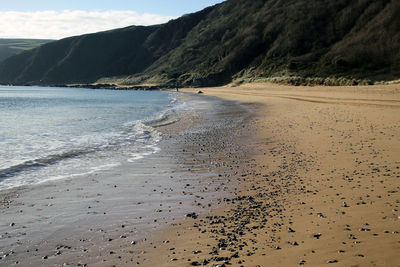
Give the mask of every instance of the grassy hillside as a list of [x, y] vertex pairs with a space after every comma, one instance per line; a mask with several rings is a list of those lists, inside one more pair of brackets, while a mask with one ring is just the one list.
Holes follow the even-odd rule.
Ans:
[[23, 51], [29, 50], [37, 47], [41, 45], [49, 42], [53, 40], [35, 39], [0, 39], [0, 61], [1, 61], [11, 56], [19, 53]]
[[69, 38], [44, 45], [36, 49], [11, 57], [0, 64], [0, 82], [9, 83], [54, 84], [59, 83], [90, 83], [102, 78], [102, 81], [118, 81], [125, 84], [152, 83], [171, 83], [183, 85], [203, 86], [224, 84], [236, 79], [268, 79], [272, 77], [282, 77], [295, 76], [298, 81], [336, 77], [342, 77], [348, 80], [357, 79], [388, 80], [400, 78], [400, 2], [387, 0], [339, 0], [335, 1], [323, 0], [310, 1], [306, 0], [229, 0], [199, 12], [187, 15], [162, 25], [146, 27], [133, 27]]

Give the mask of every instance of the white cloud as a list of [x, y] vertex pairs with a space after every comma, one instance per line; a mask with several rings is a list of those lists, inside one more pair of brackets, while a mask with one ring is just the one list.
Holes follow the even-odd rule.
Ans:
[[20, 12], [14, 11], [0, 12], [0, 38], [29, 38], [52, 39], [60, 39], [66, 37], [112, 29], [134, 25], [151, 25], [163, 23], [175, 17], [152, 14], [139, 14], [134, 11], [120, 11], [116, 10], [110, 11], [93, 11], [71, 10], [65, 10], [60, 12], [54, 11]]

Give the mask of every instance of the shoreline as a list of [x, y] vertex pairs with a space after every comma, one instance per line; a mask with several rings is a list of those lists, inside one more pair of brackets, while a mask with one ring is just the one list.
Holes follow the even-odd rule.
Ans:
[[[242, 119], [232, 110], [236, 103], [210, 97], [206, 98], [182, 94], [183, 101], [195, 101], [195, 106], [180, 114], [168, 118], [167, 123], [154, 124], [164, 137], [160, 144], [161, 151], [118, 168], [73, 179], [66, 179], [48, 183], [3, 191], [1, 197], [3, 205], [0, 210], [2, 218], [0, 225], [0, 235], [3, 240], [0, 244], [0, 266], [16, 266], [64, 264], [68, 266], [80, 264], [89, 266], [130, 264], [136, 256], [140, 256], [140, 246], [150, 240], [154, 232], [162, 231], [166, 225], [185, 216], [213, 206], [213, 200], [219, 198], [222, 191], [211, 183], [210, 177], [214, 177], [213, 170], [204, 167], [211, 159], [199, 153], [196, 163], [192, 157], [194, 150], [190, 147], [197, 147], [208, 139], [210, 145], [202, 149], [212, 149], [211, 144], [216, 146], [214, 150], [219, 150], [220, 144], [227, 140], [222, 134], [232, 126], [228, 125], [226, 121], [236, 123]], [[200, 196], [196, 193], [200, 187], [203, 191]], [[226, 114], [230, 109], [234, 113], [230, 115]], [[245, 113], [244, 109], [237, 114]]]
[[[233, 173], [230, 180], [237, 180], [240, 186], [227, 186], [227, 191], [236, 196], [222, 201], [220, 207], [195, 219], [181, 220], [162, 233], [154, 242], [157, 247], [146, 247], [146, 259], [142, 266], [227, 266], [295, 266], [299, 265], [314, 266], [332, 265], [349, 266], [398, 266], [400, 262], [398, 255], [400, 248], [400, 216], [398, 195], [400, 190], [400, 118], [396, 115], [400, 109], [400, 85], [345, 87], [298, 87], [269, 84], [245, 84], [238, 87], [201, 88], [205, 94], [239, 102], [258, 107], [258, 113], [248, 131], [252, 136], [241, 150], [252, 152], [241, 166], [242, 174]], [[197, 89], [180, 89], [195, 94]]]
[[[215, 111], [217, 121], [204, 120], [197, 114], [179, 121], [180, 132], [175, 124], [161, 126], [165, 138], [164, 147], [176, 156], [171, 159], [172, 172], [159, 174], [174, 181], [175, 189], [166, 179], [162, 185], [156, 181], [146, 184], [146, 189], [155, 190], [152, 208], [136, 203], [149, 215], [146, 235], [139, 238], [139, 220], [128, 219], [132, 206], [124, 211], [127, 215], [123, 222], [118, 220], [105, 230], [103, 220], [93, 233], [83, 236], [81, 240], [63, 239], [70, 229], [49, 237], [58, 245], [45, 247], [41, 244], [32, 246], [31, 256], [25, 255], [17, 266], [22, 266], [28, 261], [46, 265], [59, 264], [87, 264], [91, 266], [211, 266], [215, 265], [252, 266], [319, 266], [327, 264], [351, 266], [396, 266], [400, 264], [397, 255], [400, 250], [400, 218], [398, 193], [400, 189], [400, 119], [397, 112], [400, 108], [400, 85], [356, 87], [298, 87], [269, 84], [244, 84], [238, 87], [201, 88], [205, 95], [233, 101]], [[101, 200], [93, 207], [96, 213], [105, 202], [86, 189], [99, 182], [99, 178], [91, 178], [86, 186], [73, 186], [82, 199]], [[112, 176], [105, 184], [105, 190], [119, 190], [127, 185], [122, 178], [127, 175], [126, 170], [118, 174], [106, 172], [103, 177]], [[228, 107], [237, 101], [253, 111], [253, 115], [244, 117], [235, 129], [228, 127], [238, 111]], [[4, 250], [0, 264], [14, 264], [23, 251], [4, 257]], [[46, 209], [57, 200], [43, 197], [42, 202], [34, 208]], [[26, 209], [26, 205], [17, 201], [11, 204], [15, 212]], [[23, 238], [24, 228], [17, 224], [18, 231], [12, 230], [16, 238]], [[173, 216], [167, 216], [172, 210], [181, 208], [181, 201], [187, 207]], [[180, 89], [196, 95], [198, 89]], [[126, 199], [132, 197], [128, 194], [119, 196]], [[146, 173], [153, 177], [151, 168]], [[218, 125], [226, 125], [218, 130]], [[133, 199], [129, 205], [135, 204]]]

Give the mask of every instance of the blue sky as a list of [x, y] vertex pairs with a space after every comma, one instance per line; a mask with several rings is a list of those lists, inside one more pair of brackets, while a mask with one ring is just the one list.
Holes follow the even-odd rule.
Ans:
[[198, 11], [208, 6], [223, 2], [223, 0], [128, 0], [9, 0], [0, 0], [0, 38], [26, 38], [49, 39], [60, 39], [71, 36], [124, 27], [132, 25], [146, 25], [161, 24], [178, 17], [182, 15]]
[[0, 11], [21, 11], [28, 12], [46, 10], [51, 10], [60, 11], [68, 9], [69, 10], [101, 11], [110, 10], [132, 10], [141, 13], [149, 13], [173, 16], [178, 16], [200, 10], [208, 6], [223, 2], [222, 0], [62, 0], [2, 0], [0, 3]]

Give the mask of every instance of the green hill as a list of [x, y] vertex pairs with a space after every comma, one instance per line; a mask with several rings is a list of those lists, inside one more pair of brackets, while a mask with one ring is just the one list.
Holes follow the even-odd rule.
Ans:
[[0, 63], [0, 83], [25, 84], [90, 83], [108, 77], [100, 81], [116, 81], [127, 84], [154, 83], [200, 86], [218, 85], [242, 78], [256, 79], [260, 78], [296, 76], [301, 78], [314, 77], [343, 77], [349, 79], [391, 80], [400, 78], [400, 1], [380, 0], [339, 0], [335, 1], [325, 0], [228, 0], [222, 3], [171, 21], [165, 24], [145, 27], [134, 26], [110, 31], [73, 37], [46, 44], [40, 47], [11, 57]]
[[20, 52], [32, 49], [49, 42], [53, 40], [35, 39], [0, 39], [0, 61], [1, 61], [13, 55], [20, 53]]

